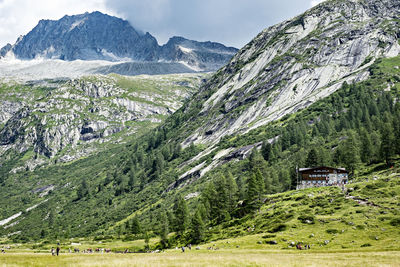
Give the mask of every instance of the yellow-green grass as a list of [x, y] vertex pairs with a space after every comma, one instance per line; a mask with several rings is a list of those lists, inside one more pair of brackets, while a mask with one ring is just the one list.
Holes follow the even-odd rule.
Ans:
[[58, 257], [47, 254], [22, 253], [8, 254], [4, 254], [0, 255], [0, 266], [44, 266], [48, 267], [53, 266], [162, 266], [271, 266], [359, 266], [400, 266], [400, 252], [345, 252], [327, 253], [307, 251], [293, 251], [293, 252], [253, 250], [230, 250], [208, 251], [203, 250], [197, 251], [193, 250], [183, 253], [177, 250], [160, 253], [148, 254], [62, 254]]
[[[395, 221], [399, 216], [399, 210], [400, 180], [397, 174], [386, 174], [381, 177], [370, 178], [368, 182], [361, 182], [348, 185], [352, 190], [347, 197], [339, 188], [319, 188], [288, 192], [269, 196], [267, 202], [258, 213], [252, 217], [242, 221], [230, 222], [211, 230], [212, 232], [211, 240], [227, 239], [215, 242], [217, 246], [234, 247], [238, 245], [247, 249], [293, 249], [293, 244], [301, 243], [310, 244], [313, 250], [352, 250], [362, 248], [368, 248], [374, 251], [383, 250], [400, 250], [400, 229]], [[357, 202], [357, 198], [366, 199], [377, 206]], [[309, 215], [311, 222], [301, 221], [302, 215]], [[282, 230], [275, 230], [278, 226], [282, 226]], [[355, 200], [350, 198], [355, 196]]]
[[[80, 239], [72, 239], [67, 242], [61, 242], [60, 247], [63, 252], [67, 252], [70, 248], [72, 251], [76, 248], [82, 251], [86, 250], [90, 248], [94, 250], [97, 248], [111, 249], [114, 252], [124, 251], [127, 249], [130, 251], [144, 250], [146, 244], [144, 240], [134, 240], [130, 241], [114, 240], [92, 241], [84, 239]], [[41, 243], [32, 244], [34, 243], [1, 245], [0, 244], [0, 248], [4, 246], [10, 246], [10, 249], [6, 252], [17, 253], [28, 253], [32, 252], [39, 253], [44, 253], [48, 252], [53, 248], [57, 247], [57, 242], [52, 243], [50, 242], [45, 244]], [[151, 238], [149, 241], [149, 245], [153, 247], [159, 242], [159, 238]]]

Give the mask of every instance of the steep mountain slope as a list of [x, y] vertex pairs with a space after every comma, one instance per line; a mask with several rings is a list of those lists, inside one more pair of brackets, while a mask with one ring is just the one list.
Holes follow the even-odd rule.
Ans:
[[375, 1], [370, 0], [360, 1], [328, 1], [295, 18], [266, 29], [240, 51], [229, 64], [219, 71], [193, 102], [197, 105], [201, 101], [201, 111], [198, 117], [200, 127], [191, 133], [183, 145], [217, 143], [222, 137], [233, 134], [244, 133], [310, 105], [317, 100], [330, 94], [338, 89], [344, 81], [348, 83], [363, 81], [368, 78], [368, 68], [378, 57], [392, 57], [400, 54], [398, 15], [400, 11], [400, 2], [391, 0]]
[[1, 84], [0, 111], [0, 155], [1, 161], [5, 161], [11, 153], [27, 153], [31, 156], [26, 155], [27, 162], [21, 162], [19, 167], [12, 171], [32, 169], [37, 165], [44, 164], [51, 158], [56, 161], [64, 162], [88, 155], [93, 152], [104, 149], [107, 144], [120, 143], [126, 139], [150, 129], [161, 123], [164, 119], [178, 109], [187, 98], [193, 94], [201, 82], [203, 74], [180, 74], [182, 75], [124, 77], [119, 75], [99, 76], [93, 76], [70, 80], [50, 80], [46, 82], [34, 82], [26, 85], [10, 82]]
[[149, 33], [142, 33], [131, 26], [127, 21], [97, 12], [70, 16], [65, 16], [59, 20], [41, 20], [35, 28], [25, 36], [21, 36], [13, 46], [9, 45], [2, 48], [0, 56], [5, 57], [7, 53], [12, 53], [17, 59], [30, 60], [37, 58], [58, 59], [70, 61], [75, 60], [137, 61], [142, 62], [173, 62], [182, 65], [182, 73], [185, 66], [194, 71], [212, 71], [216, 70], [229, 61], [238, 50], [221, 44], [208, 42], [198, 42], [185, 39], [181, 37], [173, 37], [165, 46], [159, 46], [156, 39]]
[[[378, 168], [386, 169], [391, 160], [400, 155], [400, 142], [393, 136], [400, 136], [400, 92], [400, 57], [384, 58], [399, 54], [398, 31], [399, 2], [394, 0], [372, 1], [333, 0], [325, 2], [301, 16], [266, 30], [239, 52], [230, 63], [213, 76], [195, 96], [157, 128], [127, 144], [116, 146], [90, 157], [72, 162], [14, 174], [10, 172], [24, 155], [14, 155], [1, 166], [0, 206], [5, 206], [0, 215], [5, 225], [0, 234], [16, 241], [37, 240], [44, 237], [55, 239], [90, 235], [105, 239], [126, 232], [125, 224], [136, 217], [151, 234], [162, 234], [165, 224], [171, 223], [171, 230], [176, 231], [176, 221], [171, 213], [178, 194], [185, 198], [191, 214], [204, 203], [207, 208], [204, 217], [209, 240], [224, 237], [224, 228], [231, 227], [227, 234], [243, 236], [252, 222], [259, 223], [263, 232], [274, 231], [281, 232], [289, 226], [292, 233], [297, 227], [307, 233], [310, 229], [306, 220], [297, 219], [301, 213], [313, 213], [323, 220], [325, 215], [334, 215], [328, 218], [336, 220], [341, 213], [335, 211], [335, 207], [354, 211], [353, 200], [344, 198], [338, 189], [315, 190], [316, 198], [301, 193], [292, 197], [293, 192], [268, 198], [262, 213], [255, 217], [251, 191], [256, 193], [259, 206], [267, 194], [290, 190], [296, 180], [295, 166], [306, 166], [306, 157], [313, 148], [319, 157], [312, 164], [344, 166], [356, 174], [373, 163], [379, 163]], [[231, 178], [238, 184], [229, 210], [224, 198], [230, 185], [223, 180]], [[171, 237], [171, 245], [188, 242], [190, 238], [188, 231]], [[390, 182], [393, 190], [385, 188], [385, 201], [398, 191], [397, 173]], [[390, 219], [395, 221], [399, 213], [397, 197], [389, 205]], [[346, 237], [357, 233], [346, 225], [346, 229], [339, 228], [333, 220], [333, 229], [351, 232]], [[377, 187], [372, 186], [360, 193], [373, 193], [381, 187], [381, 182]], [[30, 227], [33, 223], [43, 229], [42, 234]], [[307, 201], [325, 206], [304, 207]], [[386, 207], [370, 214], [360, 209], [362, 214], [375, 216]], [[255, 179], [266, 186], [249, 186]], [[276, 209], [273, 202], [285, 198]], [[380, 222], [374, 219], [372, 227], [380, 227]], [[300, 208], [285, 211], [292, 204]], [[321, 233], [321, 238], [336, 231]], [[360, 222], [364, 215], [355, 215]], [[261, 155], [254, 148], [263, 149]], [[339, 18], [347, 18], [347, 24]], [[385, 242], [392, 240], [386, 235]], [[366, 139], [355, 138], [365, 135]], [[398, 172], [398, 166], [391, 171]], [[389, 232], [394, 233], [394, 225]]]

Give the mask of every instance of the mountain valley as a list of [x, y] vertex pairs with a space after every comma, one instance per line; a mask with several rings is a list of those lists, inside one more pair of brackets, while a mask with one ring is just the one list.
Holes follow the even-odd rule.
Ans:
[[[214, 43], [201, 43], [175, 37], [161, 47], [150, 34], [135, 33], [135, 45], [117, 52], [113, 42], [106, 50], [119, 58], [130, 57], [128, 61], [112, 61], [99, 49], [88, 51], [81, 47], [72, 53], [70, 43], [47, 49], [49, 44], [25, 45], [35, 41], [35, 33], [59, 27], [55, 21], [41, 21], [34, 30], [16, 43], [1, 49], [0, 70], [2, 77], [0, 88], [0, 235], [0, 242], [38, 251], [47, 251], [57, 240], [65, 250], [81, 242], [83, 247], [113, 247], [113, 251], [143, 251], [169, 249], [197, 243], [200, 250], [216, 247], [229, 251], [241, 248], [260, 250], [296, 250], [296, 246], [310, 244], [316, 251], [397, 251], [400, 246], [400, 188], [400, 19], [400, 3], [396, 0], [328, 0], [298, 16], [266, 29], [235, 54], [233, 49]], [[348, 185], [296, 190], [299, 168], [318, 166], [345, 167], [351, 177]], [[68, 26], [63, 38], [72, 42], [78, 40], [71, 32], [86, 29], [77, 17], [63, 17], [59, 22]], [[156, 49], [151, 51], [141, 48], [142, 43], [152, 43]], [[124, 31], [133, 29], [123, 21], [112, 18], [125, 25]], [[34, 59], [38, 54], [48, 59]], [[59, 76], [64, 70], [66, 77]]]

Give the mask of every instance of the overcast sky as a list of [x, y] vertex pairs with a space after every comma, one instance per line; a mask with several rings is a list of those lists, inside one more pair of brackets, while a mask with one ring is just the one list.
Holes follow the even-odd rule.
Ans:
[[147, 31], [157, 38], [160, 44], [164, 43], [171, 37], [176, 35], [200, 41], [217, 41], [229, 46], [242, 47], [261, 31], [267, 27], [297, 15], [324, 0], [146, 0], [35, 0], [0, 0], [0, 48], [7, 43], [14, 43], [19, 35], [25, 35], [37, 24], [40, 19], [59, 19], [66, 14], [71, 15], [94, 11], [98, 11], [127, 19], [134, 27], [143, 31]]

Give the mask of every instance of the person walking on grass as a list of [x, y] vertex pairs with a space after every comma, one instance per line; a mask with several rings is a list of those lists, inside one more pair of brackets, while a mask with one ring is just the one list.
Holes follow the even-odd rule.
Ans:
[[51, 248], [51, 252], [52, 256], [55, 256], [55, 252], [54, 248]]
[[58, 257], [59, 255], [60, 249], [59, 245], [56, 250], [56, 253]]

